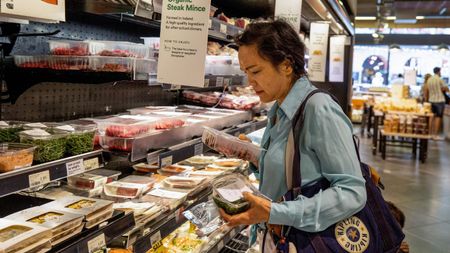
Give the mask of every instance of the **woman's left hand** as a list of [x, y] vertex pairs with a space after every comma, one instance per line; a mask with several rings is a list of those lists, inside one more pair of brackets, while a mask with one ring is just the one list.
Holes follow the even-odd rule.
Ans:
[[219, 209], [220, 214], [224, 220], [228, 223], [228, 226], [232, 227], [242, 225], [250, 225], [259, 223], [264, 222], [268, 222], [270, 215], [271, 206], [271, 202], [264, 198], [256, 196], [250, 193], [245, 192], [243, 195], [246, 200], [250, 203], [250, 208], [246, 211], [242, 213], [234, 215], [227, 215], [223, 209]]

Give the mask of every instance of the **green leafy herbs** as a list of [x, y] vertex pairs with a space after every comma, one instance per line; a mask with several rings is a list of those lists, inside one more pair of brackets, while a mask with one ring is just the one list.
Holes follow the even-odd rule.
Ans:
[[20, 140], [18, 133], [23, 130], [23, 127], [22, 127], [16, 126], [18, 127], [10, 127], [0, 128], [0, 143], [6, 142], [13, 143], [18, 143]]
[[94, 146], [93, 143], [94, 136], [95, 132], [93, 131], [88, 131], [90, 132], [74, 133], [70, 134], [66, 139], [66, 153], [70, 156], [77, 155], [88, 152], [92, 151]]
[[34, 153], [34, 161], [38, 163], [43, 163], [51, 161], [57, 160], [64, 157], [65, 152], [66, 148], [66, 137], [62, 137], [58, 138], [40, 139], [35, 139], [27, 138], [21, 141], [24, 143], [28, 143], [37, 146]]

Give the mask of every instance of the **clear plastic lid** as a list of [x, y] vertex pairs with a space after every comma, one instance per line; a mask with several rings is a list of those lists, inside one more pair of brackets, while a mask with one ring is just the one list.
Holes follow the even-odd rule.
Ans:
[[51, 54], [56, 55], [60, 55], [81, 56], [85, 56], [89, 55], [89, 43], [82, 41], [60, 40], [50, 40], [48, 41]]
[[15, 55], [14, 58], [14, 62], [17, 67], [26, 68], [50, 68], [50, 57], [48, 56], [29, 56]]
[[89, 44], [89, 49], [92, 55], [104, 56], [115, 57], [125, 57], [144, 58], [149, 57], [150, 47], [143, 44], [131, 43], [132, 42], [110, 41], [87, 41]]
[[51, 56], [49, 59], [49, 64], [51, 69], [60, 70], [76, 70], [80, 71], [89, 70], [91, 69], [90, 63], [90, 59], [89, 57], [77, 56]]
[[63, 138], [67, 137], [67, 133], [60, 132], [52, 134], [44, 130], [40, 129], [34, 129], [30, 130], [26, 130], [19, 133], [20, 138], [22, 143], [23, 140], [50, 140]]
[[95, 56], [89, 58], [89, 69], [94, 71], [105, 72], [132, 72], [133, 68], [134, 60], [133, 58], [123, 57], [109, 57]]

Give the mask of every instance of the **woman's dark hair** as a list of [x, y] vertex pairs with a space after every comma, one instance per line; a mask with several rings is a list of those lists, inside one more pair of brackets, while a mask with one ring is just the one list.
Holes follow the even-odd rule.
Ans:
[[277, 21], [263, 22], [257, 22], [249, 24], [242, 34], [236, 36], [235, 43], [239, 46], [245, 46], [256, 45], [260, 56], [266, 60], [270, 61], [273, 66], [277, 66], [287, 59], [291, 62], [296, 79], [306, 75], [305, 66], [305, 60], [304, 56], [305, 52], [305, 45], [300, 39], [299, 35], [290, 24], [283, 20], [275, 20]]

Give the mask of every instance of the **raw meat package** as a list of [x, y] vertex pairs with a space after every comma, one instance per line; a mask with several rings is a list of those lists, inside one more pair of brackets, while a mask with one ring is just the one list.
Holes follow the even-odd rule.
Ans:
[[68, 182], [68, 185], [74, 188], [81, 189], [92, 189], [104, 186], [107, 182], [108, 178], [103, 176], [95, 175], [88, 173], [87, 173], [79, 175], [73, 176], [67, 178]]
[[81, 41], [59, 40], [50, 40], [49, 42], [48, 40], [51, 55], [60, 55], [81, 56], [85, 56], [89, 55], [89, 43], [87, 42]]
[[35, 146], [31, 145], [15, 143], [0, 143], [0, 172], [8, 172], [13, 170], [31, 166], [33, 161], [33, 153], [36, 148]]
[[84, 217], [83, 215], [70, 213], [59, 210], [55, 211], [50, 210], [39, 207], [34, 207], [13, 214], [4, 218], [11, 220], [36, 224], [42, 226], [46, 228], [51, 229], [52, 233], [52, 237], [51, 241], [52, 245], [54, 245], [60, 242], [69, 238], [74, 235], [78, 232], [79, 233], [83, 227], [82, 220], [83, 222]]
[[218, 159], [218, 157], [214, 156], [209, 156], [197, 155], [199, 156], [194, 156], [183, 161], [178, 164], [180, 164], [193, 166], [198, 169], [199, 168], [204, 168], [208, 165], [213, 163], [214, 161]]
[[241, 140], [238, 138], [220, 131], [207, 127], [205, 127], [202, 137], [202, 141], [209, 147], [216, 151], [221, 153], [228, 157], [233, 157], [249, 161], [255, 164], [258, 164], [258, 160], [262, 149], [253, 143]]
[[160, 172], [161, 172], [164, 174], [177, 174], [189, 171], [191, 171], [195, 168], [192, 166], [182, 165], [176, 164], [172, 164], [174, 165], [171, 165], [161, 168]]
[[118, 41], [87, 41], [89, 45], [90, 54], [95, 55], [113, 57], [125, 57], [146, 58], [150, 55], [150, 47], [143, 44], [139, 44], [135, 43]]
[[206, 178], [204, 177], [188, 177], [176, 176], [167, 177], [164, 181], [165, 184], [172, 188], [182, 188], [189, 189], [194, 188], [204, 182]]
[[154, 178], [143, 176], [138, 176], [132, 175], [115, 182], [110, 183], [105, 185], [104, 190], [105, 195], [110, 197], [125, 198], [137, 198], [141, 196], [152, 188], [155, 182]]
[[50, 66], [50, 56], [35, 56], [19, 55], [15, 55], [14, 57], [14, 61], [16, 66], [22, 68], [49, 68]]
[[0, 253], [41, 253], [49, 251], [51, 247], [50, 241], [52, 236], [51, 230], [42, 226], [37, 225], [30, 223], [19, 222], [6, 219], [0, 219]]
[[85, 224], [86, 228], [91, 228], [110, 218], [112, 216], [113, 210], [112, 206], [113, 202], [111, 201], [89, 198], [74, 196], [70, 196], [46, 204], [42, 206], [48, 210], [60, 210], [72, 213], [84, 215]]

